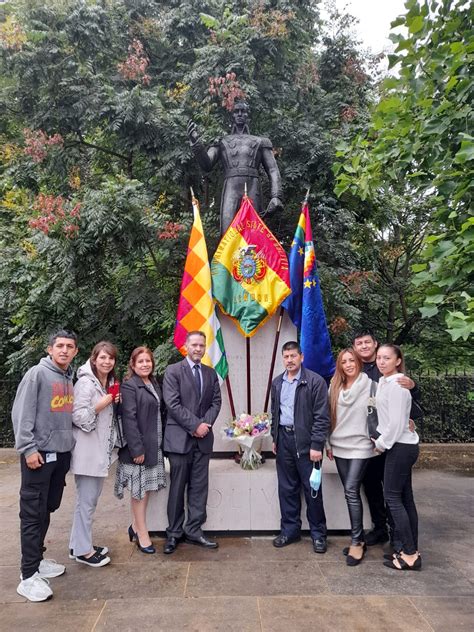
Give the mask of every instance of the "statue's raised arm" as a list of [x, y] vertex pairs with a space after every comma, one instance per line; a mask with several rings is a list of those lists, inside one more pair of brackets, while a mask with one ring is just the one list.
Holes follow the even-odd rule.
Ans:
[[[249, 108], [247, 103], [239, 101], [235, 104], [233, 112], [233, 123], [231, 133], [223, 138], [217, 143], [206, 149], [201, 142], [197, 127], [193, 121], [189, 121], [187, 128], [187, 135], [195, 156], [201, 168], [206, 172], [210, 172], [217, 162], [221, 163], [224, 173], [224, 182], [221, 201], [221, 235], [225, 232], [232, 221], [240, 206], [241, 200], [247, 184], [248, 195], [252, 200], [256, 209], [262, 216], [282, 208], [282, 190], [280, 173], [273, 152], [272, 144], [268, 138], [254, 136], [249, 133]], [[260, 165], [264, 168], [269, 178], [271, 200], [264, 212], [259, 174]]]

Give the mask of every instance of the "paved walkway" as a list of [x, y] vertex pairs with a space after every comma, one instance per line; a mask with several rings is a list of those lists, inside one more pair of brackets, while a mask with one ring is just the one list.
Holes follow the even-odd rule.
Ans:
[[19, 575], [19, 537], [18, 504], [19, 468], [13, 450], [0, 450], [0, 502], [2, 535], [0, 539], [0, 630], [81, 631], [126, 630], [183, 631], [309, 632], [314, 631], [427, 631], [474, 630], [473, 497], [473, 478], [457, 473], [417, 470], [414, 483], [420, 519], [420, 544], [423, 555], [423, 570], [419, 573], [397, 573], [382, 566], [382, 546], [372, 547], [361, 565], [352, 569], [345, 565], [341, 551], [348, 537], [330, 537], [327, 555], [314, 555], [309, 538], [281, 550], [273, 548], [270, 537], [237, 538], [220, 536], [218, 551], [205, 551], [190, 545], [181, 545], [173, 556], [161, 555], [162, 538], [155, 539], [159, 554], [147, 557], [129, 543], [126, 532], [129, 522], [128, 503], [114, 498], [112, 493], [113, 481], [109, 478], [98, 510], [95, 526], [96, 544], [108, 545], [113, 562], [105, 568], [92, 569], [68, 559], [67, 550], [73, 502], [73, 480], [69, 476], [62, 507], [53, 515], [47, 542], [47, 556], [67, 565], [67, 574], [51, 581], [55, 596], [50, 602], [31, 604], [15, 593]]

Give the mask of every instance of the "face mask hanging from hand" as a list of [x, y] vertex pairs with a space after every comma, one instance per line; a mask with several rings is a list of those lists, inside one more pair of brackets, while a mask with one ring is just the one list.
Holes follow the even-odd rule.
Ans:
[[322, 472], [321, 461], [313, 462], [313, 469], [309, 479], [311, 490], [311, 494], [312, 498], [317, 498], [318, 494], [321, 484], [322, 476]]

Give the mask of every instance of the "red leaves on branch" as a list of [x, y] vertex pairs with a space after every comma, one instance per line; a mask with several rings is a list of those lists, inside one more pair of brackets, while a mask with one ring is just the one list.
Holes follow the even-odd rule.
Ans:
[[184, 225], [175, 222], [167, 221], [164, 225], [163, 230], [157, 235], [158, 239], [163, 240], [176, 239], [179, 235], [180, 232], [184, 229]]
[[365, 284], [374, 277], [373, 273], [369, 271], [355, 271], [346, 275], [342, 275], [339, 277], [341, 281], [352, 293], [357, 294], [361, 294], [362, 291]]
[[79, 227], [76, 222], [80, 215], [81, 204], [77, 203], [72, 209], [68, 207], [68, 201], [61, 196], [46, 195], [41, 193], [35, 199], [32, 209], [39, 213], [38, 217], [34, 218], [29, 221], [30, 228], [38, 230], [47, 235], [54, 229], [60, 229], [68, 237], [73, 237], [77, 234]]
[[122, 63], [118, 63], [118, 69], [122, 77], [127, 80], [135, 81], [144, 85], [149, 85], [151, 78], [146, 72], [149, 64], [149, 58], [145, 53], [143, 43], [138, 39], [134, 39], [128, 49], [128, 58]]
[[25, 143], [24, 153], [32, 157], [33, 161], [40, 164], [47, 156], [47, 149], [52, 146], [59, 145], [57, 146], [63, 145], [63, 137], [59, 134], [55, 134], [52, 136], [48, 136], [43, 130], [33, 130], [26, 127], [23, 131]]
[[342, 120], [346, 122], [350, 122], [351, 121], [356, 117], [358, 113], [356, 109], [351, 106], [347, 106], [342, 109], [342, 110], [340, 114]]
[[216, 96], [221, 99], [221, 105], [229, 111], [233, 110], [235, 101], [245, 99], [246, 95], [236, 78], [236, 74], [232, 72], [220, 77], [209, 77], [209, 86], [208, 90], [211, 96]]
[[349, 325], [346, 319], [340, 316], [334, 318], [329, 327], [331, 331], [334, 335], [339, 335], [345, 332], [349, 327]]

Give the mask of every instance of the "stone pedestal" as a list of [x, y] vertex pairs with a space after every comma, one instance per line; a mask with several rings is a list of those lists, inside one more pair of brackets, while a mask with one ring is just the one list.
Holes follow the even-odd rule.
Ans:
[[[219, 315], [229, 367], [229, 376], [235, 408], [237, 415], [243, 412], [254, 414], [264, 411], [265, 398], [278, 319], [279, 310], [250, 340], [251, 362], [251, 411], [247, 410], [246, 349], [246, 340], [238, 331], [232, 320], [220, 312]], [[223, 438], [222, 430], [226, 423], [232, 418], [226, 384], [221, 387], [222, 397], [222, 407], [218, 418], [214, 426], [214, 452], [235, 452], [238, 448], [236, 443]], [[290, 340], [297, 340], [297, 332], [285, 310], [282, 324], [272, 379], [284, 370], [281, 358], [281, 348], [284, 343]], [[267, 451], [271, 450], [271, 437], [266, 437], [263, 441], [262, 449]], [[268, 411], [271, 409], [269, 401]]]
[[[210, 478], [207, 511], [207, 521], [203, 527], [207, 532], [220, 531], [236, 532], [241, 531], [258, 533], [268, 531], [278, 532], [280, 528], [280, 514], [277, 487], [276, 460], [270, 459], [256, 471], [246, 471], [229, 459], [212, 459], [210, 465]], [[323, 465], [323, 494], [328, 530], [346, 530], [350, 528], [349, 518], [343, 488], [334, 463], [325, 458]], [[152, 531], [165, 531], [167, 524], [167, 506], [168, 488], [150, 495], [147, 518], [148, 529]], [[370, 528], [370, 514], [364, 497], [364, 528]], [[302, 502], [302, 515], [303, 529], [309, 529], [305, 514], [305, 502], [303, 497]]]

